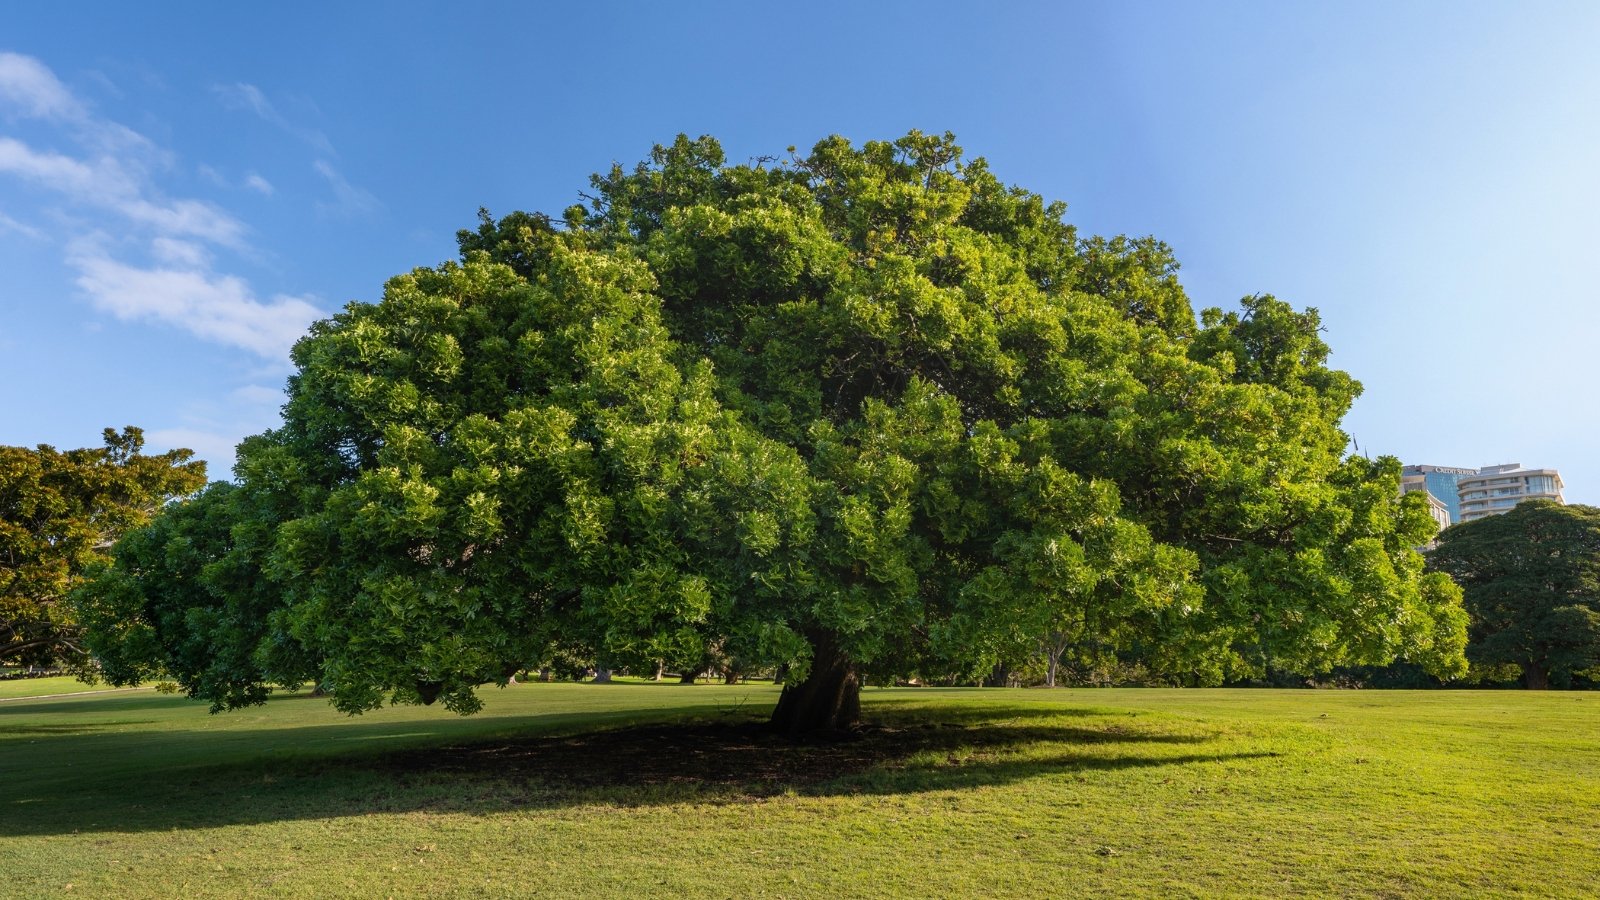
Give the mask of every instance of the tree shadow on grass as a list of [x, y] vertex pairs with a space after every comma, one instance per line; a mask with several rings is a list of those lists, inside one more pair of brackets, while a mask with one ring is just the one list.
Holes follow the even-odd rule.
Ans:
[[5, 729], [7, 736], [12, 737], [24, 735], [61, 735], [88, 734], [132, 726], [153, 724], [155, 720], [120, 720], [96, 721], [49, 724], [7, 725]]
[[769, 732], [760, 721], [741, 715], [737, 720], [674, 722], [619, 729], [443, 746], [390, 754], [374, 762], [399, 775], [436, 775], [446, 773], [539, 781], [552, 786], [607, 787], [690, 785], [699, 789], [813, 786], [873, 769], [926, 768], [939, 760], [981, 756], [987, 758], [1035, 744], [1066, 744], [1081, 748], [1109, 744], [1201, 744], [1209, 737], [1133, 729], [1117, 721], [1093, 727], [1068, 726], [1057, 720], [1096, 715], [1079, 709], [974, 704], [936, 707], [874, 705], [871, 722], [853, 731], [796, 738]]
[[[592, 730], [527, 737], [462, 737], [452, 743], [429, 732], [403, 732], [361, 724], [231, 734], [235, 747], [258, 739], [277, 748], [292, 746], [299, 730], [326, 749], [315, 754], [234, 753], [222, 764], [204, 755], [212, 745], [201, 732], [145, 732], [145, 741], [171, 742], [143, 755], [150, 763], [124, 782], [58, 776], [28, 788], [25, 778], [0, 794], [0, 805], [12, 836], [97, 832], [142, 832], [420, 811], [486, 814], [587, 805], [653, 806], [683, 803], [748, 803], [779, 795], [808, 796], [892, 795], [968, 789], [1057, 776], [1091, 781], [1119, 770], [1199, 764], [1277, 756], [1269, 752], [1226, 752], [1211, 734], [1161, 731], [1116, 715], [1034, 705], [978, 704], [931, 708], [914, 704], [868, 710], [879, 721], [851, 734], [797, 742], [768, 732], [748, 713], [594, 730], [594, 720], [575, 719], [570, 726]], [[40, 752], [116, 753], [128, 735], [86, 734], [41, 738], [52, 745]], [[434, 744], [385, 752], [373, 741], [420, 737]]]
[[1099, 728], [1015, 723], [1010, 724], [948, 722], [869, 727], [853, 734], [797, 741], [765, 731], [759, 723], [697, 723], [413, 751], [389, 755], [379, 762], [401, 780], [455, 777], [497, 780], [508, 787], [511, 805], [606, 801], [626, 804], [676, 802], [737, 802], [782, 794], [816, 795], [916, 793], [1000, 784], [1059, 773], [1083, 773], [1277, 755], [1270, 753], [1175, 753], [1160, 747], [1205, 745], [1212, 737], [1136, 732], [1114, 724]]

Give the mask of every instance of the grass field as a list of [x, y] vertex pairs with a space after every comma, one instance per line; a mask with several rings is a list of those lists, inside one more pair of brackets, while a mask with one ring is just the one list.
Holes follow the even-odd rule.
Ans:
[[71, 676], [52, 676], [37, 678], [0, 680], [0, 700], [17, 699], [66, 694], [72, 694], [96, 692], [106, 693], [115, 690], [104, 684], [86, 684]]
[[147, 691], [0, 703], [0, 896], [375, 896], [704, 897], [1004, 896], [1580, 896], [1600, 893], [1600, 696], [1574, 693], [870, 689], [864, 712], [878, 726], [859, 739], [798, 748], [750, 729], [776, 698], [771, 686], [526, 685], [488, 692], [486, 712], [465, 720], [435, 708], [396, 708], [348, 719], [310, 696], [278, 696], [261, 709], [211, 717], [200, 703]]

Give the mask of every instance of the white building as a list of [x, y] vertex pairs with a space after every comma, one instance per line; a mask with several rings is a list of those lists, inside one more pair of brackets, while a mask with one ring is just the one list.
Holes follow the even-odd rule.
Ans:
[[1461, 521], [1470, 521], [1506, 512], [1522, 501], [1533, 499], [1549, 499], [1564, 504], [1562, 493], [1563, 483], [1557, 470], [1545, 468], [1529, 469], [1515, 463], [1481, 468], [1476, 475], [1459, 477], [1458, 483]]

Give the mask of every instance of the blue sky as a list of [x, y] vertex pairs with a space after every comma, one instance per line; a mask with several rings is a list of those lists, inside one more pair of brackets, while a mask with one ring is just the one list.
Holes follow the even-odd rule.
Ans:
[[948, 129], [1004, 179], [1065, 202], [1083, 233], [1155, 234], [1175, 247], [1196, 309], [1264, 292], [1322, 311], [1335, 361], [1367, 387], [1345, 424], [1364, 452], [1464, 467], [1516, 461], [1561, 469], [1570, 502], [1600, 503], [1600, 423], [1591, 394], [1600, 382], [1600, 313], [1590, 265], [1600, 238], [1600, 3], [1457, 3], [751, 4], [287, 4], [31, 4], [8, 9], [0, 50], [0, 444], [94, 445], [103, 426], [141, 425], [155, 448], [194, 446], [225, 477], [235, 440], [275, 424], [290, 344], [309, 322], [353, 300], [376, 300], [387, 276], [454, 257], [454, 231], [473, 224], [477, 208], [560, 211], [612, 160], [630, 164], [679, 132], [716, 135], [737, 160], [839, 134], [857, 141]]

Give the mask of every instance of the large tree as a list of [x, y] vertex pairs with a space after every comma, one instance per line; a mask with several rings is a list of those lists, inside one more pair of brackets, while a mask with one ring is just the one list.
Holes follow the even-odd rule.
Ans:
[[1569, 682], [1574, 674], [1600, 669], [1600, 508], [1542, 500], [1522, 502], [1506, 513], [1452, 526], [1441, 534], [1437, 547], [1428, 554], [1430, 567], [1448, 574], [1463, 588], [1466, 608], [1471, 618], [1467, 655], [1474, 664], [1485, 669], [1512, 666], [1521, 671], [1522, 686], [1535, 690]]
[[108, 548], [123, 532], [146, 523], [164, 503], [196, 491], [204, 482], [204, 462], [190, 462], [191, 450], [176, 450], [160, 455], [142, 455], [143, 435], [139, 428], [128, 427], [119, 432], [106, 428], [103, 447], [59, 451], [48, 445], [32, 447], [0, 446], [0, 661], [36, 663], [71, 661], [79, 655], [78, 631], [62, 600], [90, 567], [104, 559]]
[[[1271, 667], [1308, 670], [1405, 656], [1446, 674], [1460, 670], [1464, 619], [1449, 579], [1424, 575], [1416, 547], [1433, 529], [1418, 499], [1398, 497], [1398, 463], [1346, 458], [1339, 422], [1360, 387], [1327, 364], [1317, 316], [1264, 296], [1194, 318], [1167, 247], [1152, 239], [1080, 239], [1057, 205], [997, 181], [982, 160], [965, 160], [951, 138], [918, 134], [857, 147], [834, 137], [780, 163], [727, 164], [716, 141], [680, 139], [635, 168], [595, 176], [589, 201], [558, 218], [517, 212], [460, 235], [462, 260], [393, 278], [378, 304], [352, 304], [296, 345], [283, 426], [241, 447], [241, 485], [252, 522], [278, 523], [248, 542], [219, 541], [214, 559], [260, 573], [272, 599], [215, 585], [199, 593], [159, 595], [140, 574], [166, 565], [149, 553], [120, 559], [121, 585], [87, 596], [124, 678], [165, 666], [194, 693], [225, 706], [259, 697], [259, 684], [300, 678], [308, 661], [339, 707], [354, 712], [392, 700], [434, 700], [470, 712], [478, 685], [503, 679], [556, 644], [583, 646], [601, 664], [697, 658], [710, 646], [733, 658], [790, 667], [773, 722], [789, 731], [842, 727], [855, 720], [860, 678], [873, 673], [980, 671], [1028, 652], [1050, 633], [1069, 636], [1079, 655], [1133, 653], [1154, 669], [1205, 684]], [[221, 681], [206, 663], [160, 646], [236, 647]]]

